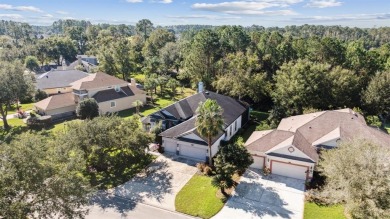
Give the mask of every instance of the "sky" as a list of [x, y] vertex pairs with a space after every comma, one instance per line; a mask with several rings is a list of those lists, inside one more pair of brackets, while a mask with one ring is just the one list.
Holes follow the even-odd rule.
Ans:
[[336, 25], [356, 27], [373, 27], [390, 26], [390, 0], [0, 0], [0, 19], [25, 22], [35, 25], [50, 25], [55, 21], [61, 19], [79, 19], [88, 20], [94, 23], [129, 24], [134, 25], [139, 19], [150, 19], [154, 25], [166, 26], [171, 25], [196, 24], [219, 25], [240, 25], [245, 26], [258, 25], [267, 27], [310, 24], [323, 25]]

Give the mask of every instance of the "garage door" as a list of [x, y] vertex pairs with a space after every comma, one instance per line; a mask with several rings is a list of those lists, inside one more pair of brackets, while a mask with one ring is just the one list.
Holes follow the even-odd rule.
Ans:
[[278, 175], [285, 176], [298, 179], [302, 179], [305, 180], [307, 176], [308, 167], [301, 166], [290, 164], [280, 162], [276, 161], [271, 161], [272, 169], [272, 174], [276, 174]]
[[176, 153], [177, 143], [174, 141], [172, 141], [164, 140], [164, 145], [163, 143], [164, 151], [174, 153]]
[[196, 159], [200, 160], [205, 161], [207, 152], [207, 148], [199, 148], [187, 145], [180, 145], [180, 155]]
[[259, 169], [263, 169], [264, 161], [264, 157], [252, 156], [254, 160], [254, 162], [250, 167]]

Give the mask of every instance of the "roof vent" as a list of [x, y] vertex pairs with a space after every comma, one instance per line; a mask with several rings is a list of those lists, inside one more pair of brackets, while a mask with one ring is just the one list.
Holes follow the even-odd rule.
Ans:
[[309, 125], [309, 129], [312, 129], [311, 125], [310, 127]]
[[116, 92], [120, 92], [120, 87], [119, 86], [115, 86], [115, 90]]
[[205, 95], [206, 93], [208, 96], [209, 92], [210, 91], [205, 91]]

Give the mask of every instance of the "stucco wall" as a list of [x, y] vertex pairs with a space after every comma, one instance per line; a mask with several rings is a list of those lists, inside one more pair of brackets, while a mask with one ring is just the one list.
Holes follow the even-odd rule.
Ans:
[[46, 116], [47, 115], [52, 115], [64, 113], [69, 112], [75, 112], [76, 108], [76, 105], [71, 105], [73, 106], [69, 106], [61, 108], [50, 110], [46, 110], [46, 111], [37, 107], [35, 107], [37, 111], [41, 113], [44, 112]]
[[44, 89], [43, 91], [47, 93], [49, 95], [59, 94], [58, 93], [58, 91], [61, 91], [61, 93], [68, 93], [73, 91], [74, 90], [70, 87], [62, 87], [60, 88], [52, 88]]
[[[238, 131], [241, 127], [242, 116], [239, 116], [236, 120], [225, 129], [226, 133], [225, 140], [230, 140]], [[232, 131], [230, 133], [230, 127]]]
[[[99, 103], [99, 109], [102, 114], [109, 112], [116, 112], [132, 108], [135, 107], [131, 104], [137, 100], [139, 100], [143, 102], [144, 103], [146, 103], [146, 95], [144, 94], [137, 94], [137, 95], [126, 97], [110, 101], [103, 102]], [[111, 102], [116, 102], [116, 106], [115, 107], [111, 107]]]

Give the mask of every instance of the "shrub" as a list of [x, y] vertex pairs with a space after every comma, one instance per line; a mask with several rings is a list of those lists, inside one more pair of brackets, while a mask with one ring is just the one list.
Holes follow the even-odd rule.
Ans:
[[99, 107], [95, 99], [91, 98], [87, 98], [81, 101], [80, 101], [76, 109], [77, 116], [78, 116], [82, 119], [92, 119], [98, 116], [99, 116]]
[[47, 93], [39, 89], [38, 89], [35, 94], [34, 97], [34, 102], [37, 102], [44, 99], [48, 97]]
[[263, 174], [267, 176], [267, 174], [268, 176], [271, 172], [270, 168], [266, 167], [264, 167], [263, 170]]
[[203, 174], [207, 176], [211, 176], [213, 172], [211, 167], [210, 167], [206, 165], [203, 170]]
[[206, 166], [207, 165], [203, 162], [199, 163], [197, 163], [196, 166], [199, 171], [199, 172], [203, 173], [204, 169]]

